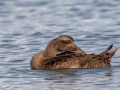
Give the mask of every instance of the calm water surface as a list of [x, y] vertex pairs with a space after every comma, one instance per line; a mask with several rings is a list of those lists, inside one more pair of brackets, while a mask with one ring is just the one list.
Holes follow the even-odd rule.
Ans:
[[120, 0], [0, 0], [0, 89], [3, 90], [44, 90], [98, 90], [96, 89], [103, 90], [120, 90], [120, 51], [119, 49], [112, 59], [111, 67], [100, 68], [88, 69], [71, 69], [49, 70], [31, 70], [29, 64], [32, 56], [36, 53], [43, 50], [46, 46], [49, 41], [54, 38], [60, 35], [66, 34], [71, 36], [75, 39], [75, 43], [84, 50], [88, 53], [93, 53], [93, 52], [97, 54], [101, 52], [107, 48], [112, 43], [120, 49]]

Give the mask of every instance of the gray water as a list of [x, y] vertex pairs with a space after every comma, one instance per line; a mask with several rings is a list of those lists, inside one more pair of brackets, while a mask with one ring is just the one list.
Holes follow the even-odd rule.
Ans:
[[31, 70], [29, 65], [31, 59], [34, 54], [40, 51], [44, 50], [48, 42], [52, 39], [60, 35], [71, 35], [74, 39], [76, 44], [88, 53], [94, 53], [98, 54], [107, 48], [112, 43], [119, 48], [120, 46], [120, 0], [0, 0], [0, 90], [120, 90], [120, 50], [118, 50], [112, 59], [111, 63], [111, 67], [98, 68], [90, 69], [70, 69], [48, 70]]

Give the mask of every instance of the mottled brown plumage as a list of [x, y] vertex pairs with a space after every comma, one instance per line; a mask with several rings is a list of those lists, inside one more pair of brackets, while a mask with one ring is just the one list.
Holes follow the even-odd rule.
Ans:
[[[92, 68], [101, 67], [110, 66], [111, 59], [113, 55], [114, 55], [117, 50], [117, 48], [113, 46], [113, 44], [109, 46], [106, 50], [99, 54], [98, 55], [94, 54], [85, 54], [85, 52], [84, 51], [80, 49], [74, 44], [70, 47], [69, 47], [68, 43], [64, 42], [65, 44], [64, 43], [64, 48], [61, 46], [63, 46], [62, 44], [58, 44], [59, 50], [58, 52], [60, 51], [64, 51], [64, 52], [57, 54], [56, 52], [54, 55], [50, 54], [52, 55], [48, 54], [53, 52], [52, 51], [48, 53], [49, 52], [45, 52], [49, 55], [43, 55], [45, 54], [44, 52], [46, 51], [40, 52], [34, 55], [31, 61], [31, 69], [38, 70], [47, 70], [52, 69], [69, 68]], [[65, 39], [65, 42], [68, 38], [68, 35], [66, 40], [65, 38], [66, 38], [67, 37], [63, 35], [61, 39], [61, 35], [59, 38], [58, 36], [57, 43], [60, 41], [58, 40], [63, 40]], [[50, 42], [45, 50], [47, 49], [50, 50], [50, 45], [49, 47], [50, 43], [52, 48], [52, 45], [54, 48], [51, 49], [55, 49], [55, 48], [54, 44], [53, 44], [54, 38], [53, 41]], [[69, 35], [69, 39], [71, 38]], [[71, 40], [73, 41], [72, 38]]]
[[112, 46], [114, 45], [112, 45], [108, 47], [105, 51], [98, 55], [92, 54], [84, 54], [84, 55], [72, 52], [58, 54], [57, 57], [52, 58], [50, 59], [46, 59], [41, 62], [41, 67], [38, 67], [39, 70], [46, 70], [53, 69], [68, 68], [91, 68], [102, 67], [111, 66], [110, 64], [112, 56], [114, 55], [117, 50], [118, 49]]

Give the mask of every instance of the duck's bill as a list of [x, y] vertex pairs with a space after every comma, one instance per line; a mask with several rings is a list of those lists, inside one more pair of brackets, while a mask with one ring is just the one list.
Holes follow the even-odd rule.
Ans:
[[77, 46], [77, 49], [73, 51], [72, 52], [80, 54], [84, 54], [82, 55], [86, 54], [85, 51], [84, 51], [80, 48]]

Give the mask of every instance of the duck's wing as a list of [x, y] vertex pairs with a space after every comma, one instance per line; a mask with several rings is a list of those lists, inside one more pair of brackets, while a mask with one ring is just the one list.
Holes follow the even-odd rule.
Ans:
[[79, 63], [81, 67], [86, 68], [92, 68], [99, 67], [110, 66], [111, 59], [113, 55], [114, 55], [118, 48], [113, 46], [113, 44], [111, 45], [104, 51], [98, 55], [92, 54], [86, 54], [80, 57], [79, 58]]

